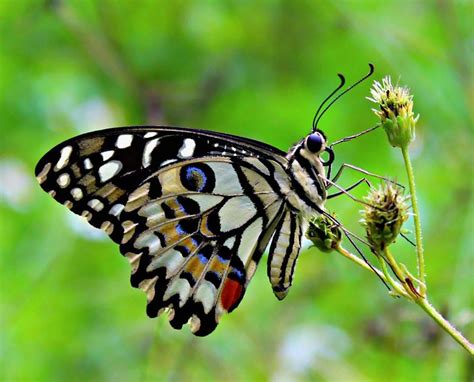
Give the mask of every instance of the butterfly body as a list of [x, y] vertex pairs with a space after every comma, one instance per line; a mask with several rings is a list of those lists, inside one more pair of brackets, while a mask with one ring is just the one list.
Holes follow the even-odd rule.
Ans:
[[323, 212], [326, 195], [324, 164], [319, 157], [325, 148], [326, 137], [320, 132], [312, 133], [296, 145], [287, 153], [261, 142], [221, 133], [170, 127], [129, 127], [103, 130], [73, 138], [55, 147], [40, 160], [36, 168], [36, 175], [43, 189], [59, 202], [88, 220], [90, 224], [103, 230], [120, 246], [120, 251], [130, 262], [132, 269], [131, 284], [147, 294], [147, 314], [153, 318], [169, 307], [172, 327], [180, 328], [189, 321], [194, 334], [207, 335], [215, 329], [221, 316], [237, 307], [241, 300], [265, 249], [271, 240], [267, 271], [275, 295], [280, 299], [285, 297], [291, 285], [306, 218]]

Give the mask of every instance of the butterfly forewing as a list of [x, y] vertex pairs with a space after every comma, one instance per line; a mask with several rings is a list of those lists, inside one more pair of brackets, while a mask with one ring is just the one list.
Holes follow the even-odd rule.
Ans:
[[287, 208], [280, 187], [282, 180], [286, 178], [284, 153], [262, 143], [223, 134], [177, 128], [157, 128], [111, 129], [84, 135], [67, 141], [53, 149], [41, 159], [36, 168], [36, 174], [42, 188], [58, 201], [76, 213], [85, 217], [93, 226], [103, 229], [120, 247], [121, 253], [129, 259], [132, 267], [131, 284], [147, 292], [147, 314], [153, 318], [166, 308], [170, 308], [170, 323], [177, 329], [190, 320], [194, 334], [205, 335], [214, 330], [221, 315], [236, 308], [242, 298], [259, 260], [266, 246]]

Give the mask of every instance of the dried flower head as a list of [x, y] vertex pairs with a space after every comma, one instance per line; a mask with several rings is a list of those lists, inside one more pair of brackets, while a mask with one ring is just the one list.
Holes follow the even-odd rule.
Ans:
[[365, 198], [367, 204], [361, 212], [363, 218], [361, 222], [365, 228], [368, 241], [376, 251], [382, 250], [387, 246], [394, 242], [400, 232], [402, 225], [408, 218], [408, 213], [409, 207], [407, 203], [409, 197], [404, 195], [402, 189], [394, 184], [388, 182], [383, 184], [377, 189], [372, 189]]
[[390, 144], [395, 147], [405, 147], [415, 139], [415, 126], [419, 116], [418, 114], [415, 118], [413, 111], [413, 95], [411, 95], [407, 87], [401, 87], [397, 85], [393, 86], [389, 75], [382, 79], [382, 83], [375, 81], [370, 92], [372, 97], [367, 97], [367, 99], [379, 105], [379, 109], [372, 109], [376, 115], [380, 118], [383, 127], [387, 134]]
[[339, 246], [342, 239], [342, 231], [340, 227], [333, 221], [325, 215], [320, 215], [312, 218], [309, 222], [309, 226], [306, 232], [306, 237], [319, 249], [324, 252], [330, 252]]

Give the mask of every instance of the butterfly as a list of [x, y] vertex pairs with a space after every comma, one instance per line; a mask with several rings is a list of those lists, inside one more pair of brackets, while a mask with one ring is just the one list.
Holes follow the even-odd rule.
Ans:
[[[270, 242], [267, 272], [275, 296], [281, 301], [289, 292], [308, 218], [323, 213], [329, 187], [324, 166], [331, 166], [334, 156], [323, 132], [317, 128], [313, 119], [313, 130], [287, 152], [258, 141], [222, 133], [176, 127], [155, 126], [114, 128], [84, 134], [65, 141], [52, 149], [38, 161], [35, 172], [41, 187], [57, 201], [84, 218], [93, 226], [103, 230], [118, 244], [121, 254], [129, 260], [131, 267], [131, 285], [144, 291], [147, 298], [147, 315], [154, 318], [167, 309], [171, 326], [178, 329], [188, 322], [194, 335], [205, 336], [215, 330], [222, 315], [236, 309], [243, 297], [266, 248]], [[327, 162], [321, 158], [324, 152], [330, 154]]]

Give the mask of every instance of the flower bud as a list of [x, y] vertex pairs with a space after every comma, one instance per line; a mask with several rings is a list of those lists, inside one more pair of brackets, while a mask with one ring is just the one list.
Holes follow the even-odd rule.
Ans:
[[409, 207], [407, 201], [409, 197], [404, 195], [401, 188], [391, 183], [386, 183], [381, 185], [379, 189], [372, 189], [364, 199], [367, 203], [364, 210], [361, 211], [362, 217], [361, 223], [365, 228], [368, 241], [376, 252], [382, 250], [387, 246], [394, 242], [400, 232], [402, 225], [408, 218], [408, 211]]
[[325, 215], [320, 215], [312, 218], [309, 222], [309, 226], [306, 232], [306, 237], [319, 249], [323, 252], [330, 252], [339, 246], [339, 245], [342, 240], [342, 231], [340, 227], [333, 221]]
[[382, 79], [382, 83], [375, 81], [370, 92], [372, 97], [367, 97], [367, 99], [379, 105], [379, 109], [372, 109], [376, 115], [380, 118], [383, 127], [388, 137], [390, 144], [395, 147], [407, 147], [415, 138], [415, 126], [419, 116], [418, 114], [415, 118], [413, 111], [413, 95], [411, 95], [407, 87], [393, 86], [389, 75]]

